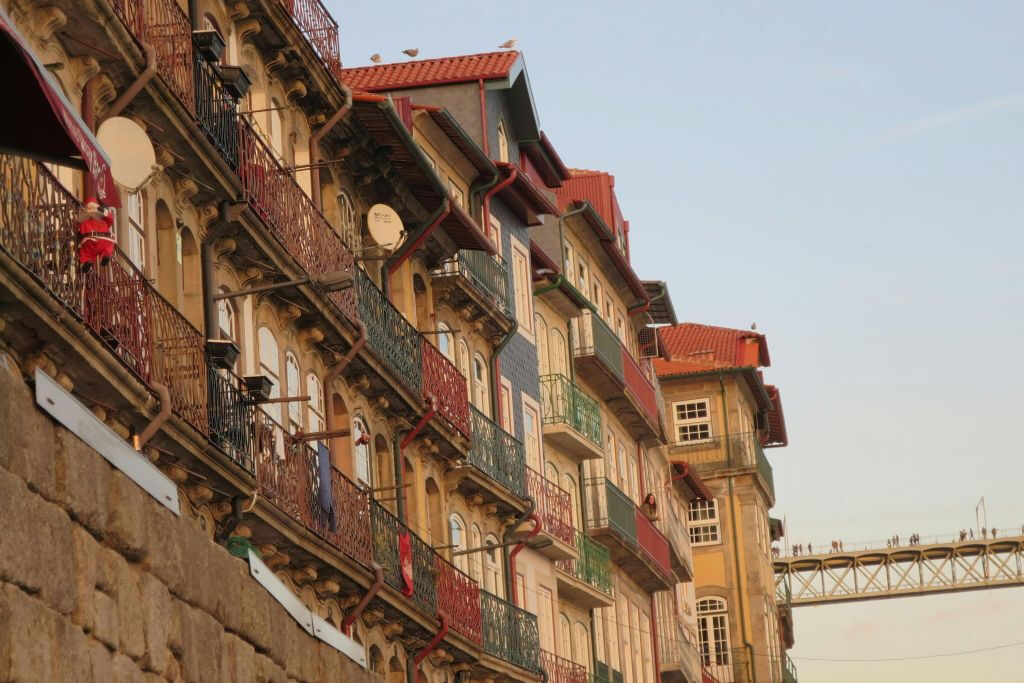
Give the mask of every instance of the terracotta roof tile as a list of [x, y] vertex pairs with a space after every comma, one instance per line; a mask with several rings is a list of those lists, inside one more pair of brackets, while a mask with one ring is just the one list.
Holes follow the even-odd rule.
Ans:
[[355, 91], [364, 92], [384, 91], [440, 84], [493, 79], [506, 77], [520, 55], [519, 51], [503, 51], [488, 53], [386, 64], [364, 67], [342, 69], [340, 75], [342, 81]]
[[[659, 333], [671, 361], [685, 362], [713, 367], [770, 366], [770, 358], [765, 337], [757, 332], [691, 323], [682, 323], [675, 326], [660, 328]], [[748, 339], [756, 340], [757, 354], [755, 359], [747, 350]]]

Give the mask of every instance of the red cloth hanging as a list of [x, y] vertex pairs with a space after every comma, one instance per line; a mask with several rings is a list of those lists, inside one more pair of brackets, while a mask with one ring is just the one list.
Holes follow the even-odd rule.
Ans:
[[413, 573], [413, 561], [411, 547], [411, 539], [410, 532], [407, 530], [398, 534], [399, 556], [399, 561], [403, 586], [402, 585], [401, 591], [405, 596], [410, 597], [414, 594]]

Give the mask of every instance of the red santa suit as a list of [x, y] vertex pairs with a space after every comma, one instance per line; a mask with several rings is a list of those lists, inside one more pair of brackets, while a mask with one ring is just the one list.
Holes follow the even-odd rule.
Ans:
[[[114, 251], [115, 242], [111, 234], [111, 230], [114, 219], [112, 214], [104, 214], [98, 211], [86, 211], [83, 215], [83, 219], [78, 223], [79, 243], [79, 264], [93, 263], [99, 259], [112, 257]], [[96, 203], [92, 201], [88, 203]]]

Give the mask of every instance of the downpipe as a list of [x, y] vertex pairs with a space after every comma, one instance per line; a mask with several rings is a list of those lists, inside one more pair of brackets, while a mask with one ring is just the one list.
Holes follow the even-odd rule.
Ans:
[[534, 498], [527, 496], [527, 509], [502, 533], [502, 549], [505, 568], [505, 582], [506, 594], [510, 603], [515, 604], [514, 593], [514, 565], [511, 561], [509, 546], [511, 542], [511, 536], [522, 523], [533, 516], [536, 510], [536, 502]]
[[515, 320], [512, 328], [506, 336], [498, 345], [492, 354], [489, 370], [492, 394], [492, 407], [494, 411], [494, 421], [500, 424], [501, 408], [501, 387], [500, 383], [501, 373], [500, 355], [517, 333], [519, 328], [519, 321]]
[[438, 616], [440, 623], [440, 627], [438, 632], [427, 645], [416, 653], [407, 665], [407, 683], [419, 683], [419, 665], [431, 652], [435, 650], [448, 633], [449, 627], [447, 617], [442, 613], [438, 612]]
[[385, 579], [382, 566], [375, 562], [371, 562], [371, 567], [374, 573], [374, 580], [367, 592], [361, 600], [342, 622], [340, 630], [348, 636], [351, 625], [362, 615], [368, 605], [379, 592], [384, 584]]
[[407, 508], [405, 504], [404, 473], [404, 451], [425, 428], [436, 413], [437, 407], [436, 398], [432, 395], [427, 396], [430, 406], [413, 429], [406, 434], [399, 444], [395, 464], [395, 477], [398, 517], [400, 522], [407, 525]]
[[168, 388], [160, 382], [152, 381], [151, 384], [158, 394], [160, 405], [159, 411], [138, 436], [135, 446], [135, 450], [140, 451], [147, 442], [155, 435], [170, 416], [172, 411], [171, 399]]
[[[359, 333], [351, 347], [339, 361], [326, 372], [323, 385], [325, 389], [325, 404], [330, 396], [330, 389], [333, 383], [367, 343], [368, 333], [364, 322], [360, 320], [356, 323]], [[334, 432], [337, 428], [333, 407], [325, 405], [325, 418], [326, 431]], [[330, 439], [328, 446], [331, 456], [332, 464], [341, 454], [336, 452], [333, 443], [334, 439]]]
[[150, 43], [141, 43], [146, 56], [146, 65], [144, 69], [125, 91], [113, 102], [103, 117], [103, 121], [119, 115], [135, 97], [149, 82], [157, 74], [157, 56], [155, 48]]
[[316, 174], [317, 178], [311, 178], [310, 184], [313, 203], [318, 210], [322, 211], [322, 189], [319, 180], [319, 167], [320, 157], [319, 144], [336, 125], [349, 114], [353, 103], [352, 92], [348, 87], [341, 85], [345, 99], [343, 105], [311, 136], [309, 144], [309, 161], [311, 174]]

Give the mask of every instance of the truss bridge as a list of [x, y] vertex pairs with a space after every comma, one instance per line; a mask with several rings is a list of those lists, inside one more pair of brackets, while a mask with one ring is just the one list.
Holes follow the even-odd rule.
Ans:
[[991, 539], [941, 542], [903, 547], [870, 549], [824, 554], [791, 556], [773, 559], [777, 599], [780, 605], [812, 605], [1017, 586], [1024, 586], [1024, 535]]

